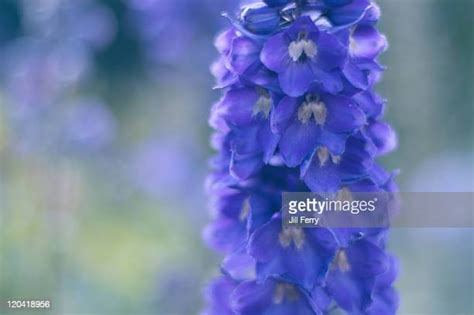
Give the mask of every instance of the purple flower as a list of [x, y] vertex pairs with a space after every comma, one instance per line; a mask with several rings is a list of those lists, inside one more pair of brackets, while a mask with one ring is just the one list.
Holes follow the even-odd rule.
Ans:
[[347, 247], [339, 250], [327, 276], [326, 284], [326, 288], [329, 294], [341, 308], [350, 313], [364, 312], [371, 304], [372, 300], [372, 294], [378, 278], [389, 272], [390, 262], [389, 258], [385, 253], [383, 249], [369, 241], [362, 239], [355, 241]]
[[87, 101], [70, 102], [66, 100], [89, 78], [94, 53], [110, 43], [115, 35], [115, 22], [112, 13], [94, 0], [87, 0], [77, 2], [55, 1], [48, 4], [25, 1], [19, 5], [21, 16], [21, 36], [9, 43], [5, 50], [2, 66], [2, 76], [8, 108], [8, 124], [11, 129], [12, 145], [22, 153], [47, 153], [63, 151], [78, 153], [82, 151], [89, 153], [106, 147], [113, 139], [116, 125], [114, 118], [107, 108], [98, 101]]
[[294, 98], [288, 96], [283, 98], [278, 105], [272, 116], [272, 125], [273, 131], [281, 134], [281, 139], [279, 143], [280, 152], [284, 160], [289, 167], [299, 166], [303, 160], [319, 146], [326, 146], [335, 157], [341, 155], [344, 151], [347, 136], [363, 126], [366, 120], [364, 113], [355, 104], [350, 98], [343, 96], [336, 96], [329, 94], [317, 93], [308, 93], [304, 97]]
[[216, 38], [214, 42], [214, 46], [221, 55], [221, 57], [212, 64], [210, 69], [212, 73], [216, 79], [217, 83], [217, 87], [223, 87], [227, 86], [236, 82], [237, 76], [231, 71], [227, 68], [227, 57], [231, 49], [232, 41], [237, 35], [235, 30], [232, 28], [220, 33]]
[[218, 17], [223, 10], [232, 9], [236, 2], [227, 0], [127, 0], [128, 12], [131, 21], [138, 34], [143, 45], [146, 56], [154, 65], [166, 64], [175, 66], [179, 66], [189, 60], [189, 51], [200, 51], [200, 55], [210, 52], [208, 47], [203, 45], [208, 42], [205, 35], [216, 30], [221, 21]]
[[334, 93], [339, 91], [342, 87], [339, 75], [332, 71], [343, 64], [347, 55], [347, 48], [339, 40], [337, 36], [328, 33], [319, 29], [309, 17], [305, 16], [300, 18], [295, 22], [286, 30], [273, 36], [264, 44], [260, 58], [264, 65], [274, 72], [278, 73], [278, 78], [282, 89], [288, 96], [297, 97], [303, 95], [314, 81], [318, 82], [327, 90]]
[[262, 5], [264, 6], [246, 7], [241, 13], [241, 22], [243, 26], [249, 31], [255, 34], [263, 35], [267, 34], [271, 34], [280, 24], [281, 17], [277, 9]]
[[342, 188], [345, 184], [356, 182], [364, 178], [369, 176], [369, 171], [374, 163], [373, 159], [377, 152], [377, 149], [371, 140], [359, 134], [347, 139], [346, 148], [343, 154], [339, 156], [330, 152], [327, 147], [323, 146], [318, 147], [311, 156], [301, 168], [301, 177], [309, 188], [315, 192], [336, 192]]
[[252, 175], [260, 169], [264, 163], [268, 163], [276, 148], [279, 138], [279, 136], [271, 132], [270, 121], [269, 116], [274, 104], [273, 98], [269, 91], [261, 88], [249, 87], [242, 87], [233, 89], [228, 91], [223, 98], [214, 108], [214, 114], [222, 117], [226, 122], [230, 130], [229, 137], [230, 148], [232, 155], [231, 160], [230, 171], [237, 177], [244, 179]]
[[324, 229], [305, 229], [290, 227], [282, 227], [281, 216], [275, 215], [271, 220], [255, 231], [249, 241], [248, 248], [249, 254], [256, 259], [258, 276], [257, 279], [263, 280], [272, 275], [277, 274], [288, 280], [299, 284], [308, 290], [312, 290], [315, 285], [323, 283], [328, 267], [336, 252], [337, 245], [333, 236], [330, 232]]
[[232, 308], [236, 314], [245, 315], [255, 315], [259, 314], [266, 315], [281, 315], [286, 314], [309, 315], [322, 314], [316, 304], [312, 302], [309, 294], [293, 283], [278, 280], [269, 278], [261, 283], [254, 281], [247, 281], [240, 284], [233, 292], [231, 296], [232, 302]]
[[[335, 26], [349, 26], [354, 24], [363, 19], [366, 13], [370, 9], [372, 5], [370, 0], [323, 0], [325, 6], [324, 6], [322, 10], [324, 14], [331, 22]], [[316, 3], [321, 1], [314, 1], [308, 0], [308, 2], [316, 2]]]
[[212, 197], [210, 207], [213, 220], [204, 233], [207, 244], [225, 255], [220, 267], [224, 276], [216, 280], [223, 289], [218, 293], [214, 293], [208, 301], [208, 314], [266, 315], [297, 314], [329, 314], [336, 309], [351, 314], [389, 315], [397, 312], [398, 297], [392, 286], [397, 274], [396, 262], [386, 251], [387, 228], [302, 228], [282, 226], [282, 192], [315, 192], [323, 196], [351, 196], [357, 192], [376, 194], [397, 191], [393, 172], [386, 172], [375, 159], [393, 150], [397, 144], [396, 132], [382, 119], [386, 101], [374, 92], [374, 85], [380, 80], [383, 68], [376, 59], [387, 47], [386, 38], [374, 27], [380, 16], [379, 9], [367, 0], [269, 0], [242, 5], [238, 19], [231, 19], [232, 27], [217, 38], [216, 43], [220, 56], [213, 68], [219, 87], [224, 88], [224, 96], [213, 106], [209, 122], [215, 130], [211, 143], [218, 153], [211, 161], [212, 172], [208, 178], [208, 191]]
[[355, 27], [351, 35], [350, 40], [349, 50], [351, 57], [360, 62], [364, 62], [365, 61], [370, 62], [375, 58], [387, 48], [387, 42], [385, 36], [381, 34], [374, 26], [368, 25], [359, 25]]
[[91, 49], [100, 49], [108, 45], [114, 39], [116, 32], [116, 23], [115, 18], [110, 10], [95, 0], [86, 0], [82, 1], [57, 1], [46, 6], [42, 3], [36, 2], [25, 2], [20, 5], [25, 17], [24, 21], [25, 27], [30, 34], [34, 36], [51, 42], [65, 40], [80, 43], [85, 45]]
[[235, 315], [231, 308], [231, 301], [230, 297], [232, 293], [237, 286], [238, 282], [229, 277], [222, 276], [210, 283], [206, 289], [205, 294], [206, 299], [208, 303], [207, 309], [202, 312], [202, 315]]
[[285, 5], [289, 3], [291, 1], [289, 0], [264, 0], [265, 3], [270, 7], [276, 7]]
[[349, 49], [349, 57], [342, 68], [345, 94], [353, 95], [366, 90], [380, 79], [379, 75], [384, 68], [378, 64], [377, 57], [387, 48], [387, 42], [385, 36], [379, 33], [374, 26], [362, 24], [354, 27], [349, 37], [344, 40]]

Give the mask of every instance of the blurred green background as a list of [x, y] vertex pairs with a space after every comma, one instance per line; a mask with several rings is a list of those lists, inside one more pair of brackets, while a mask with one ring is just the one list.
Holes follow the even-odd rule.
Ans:
[[[212, 103], [219, 94], [211, 90], [213, 83], [208, 67], [215, 56], [211, 40], [224, 23], [218, 13], [235, 5], [230, 1], [177, 1], [178, 9], [161, 6], [159, 10], [176, 10], [148, 16], [151, 11], [133, 1], [85, 1], [85, 10], [80, 2], [0, 0], [0, 51], [2, 80], [0, 91], [0, 302], [10, 299], [50, 299], [53, 306], [49, 311], [21, 311], [21, 314], [144, 314], [176, 315], [197, 314], [200, 309], [202, 289], [207, 280], [218, 272], [219, 258], [201, 244], [201, 230], [208, 219], [203, 184], [211, 151], [208, 144], [207, 114]], [[388, 67], [379, 90], [389, 101], [387, 118], [399, 133], [399, 149], [382, 161], [388, 168], [401, 170], [398, 180], [402, 191], [474, 191], [474, 95], [474, 33], [474, 0], [386, 0], [378, 2], [383, 12], [380, 27], [391, 43], [382, 60]], [[393, 229], [390, 248], [401, 260], [402, 270], [397, 286], [401, 295], [401, 314], [474, 314], [473, 229], [431, 229]], [[21, 74], [33, 63], [21, 63], [42, 48], [48, 53], [35, 59], [51, 58], [49, 50], [78, 32], [81, 36], [71, 51], [85, 51], [84, 56], [69, 60], [59, 55], [59, 69], [71, 69], [72, 74], [52, 88], [48, 81], [51, 75], [41, 68], [38, 81], [24, 83]], [[77, 101], [85, 98], [101, 104], [106, 114], [84, 118], [76, 128], [82, 131], [84, 120], [96, 127], [96, 134], [77, 134], [77, 130], [64, 130], [62, 120]], [[10, 115], [35, 87], [40, 96], [33, 95], [33, 103], [37, 102], [46, 88], [54, 90], [54, 96], [48, 95], [41, 113]], [[158, 34], [147, 34], [146, 30], [157, 28], [160, 14], [190, 23]], [[0, 314], [18, 313], [2, 306]], [[102, 11], [97, 20], [86, 18]], [[168, 48], [176, 53], [163, 57]], [[69, 34], [64, 25], [73, 23]], [[105, 139], [98, 144], [91, 140]], [[104, 34], [98, 39], [91, 35]]]

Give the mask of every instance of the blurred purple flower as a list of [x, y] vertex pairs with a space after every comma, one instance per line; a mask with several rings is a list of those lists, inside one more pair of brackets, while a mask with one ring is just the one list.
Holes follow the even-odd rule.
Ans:
[[211, 52], [207, 46], [206, 34], [213, 33], [221, 23], [218, 17], [223, 10], [230, 9], [235, 5], [232, 0], [203, 0], [199, 1], [193, 0], [128, 0], [127, 3], [130, 9], [130, 18], [133, 25], [139, 33], [145, 47], [145, 52], [152, 63], [157, 64], [168, 64], [175, 65], [189, 61], [189, 55], [192, 50], [196, 58], [199, 51], [199, 61], [207, 62], [205, 51], [209, 57]]
[[23, 17], [23, 21], [26, 32], [31, 35], [52, 43], [63, 41], [65, 39], [85, 45], [90, 49], [99, 49], [109, 44], [115, 36], [116, 32], [116, 21], [114, 16], [110, 10], [95, 0], [87, 0], [75, 1], [60, 0], [56, 1], [25, 1], [21, 2]]
[[[23, 35], [9, 43], [2, 52], [2, 61], [0, 65], [2, 72], [2, 84], [5, 89], [7, 112], [7, 120], [10, 131], [10, 145], [22, 153], [31, 152], [51, 153], [65, 150], [72, 152], [96, 150], [105, 146], [113, 137], [115, 126], [114, 118], [103, 105], [85, 105], [80, 101], [71, 103], [69, 99], [87, 80], [92, 68], [94, 53], [110, 43], [115, 35], [115, 25], [114, 16], [104, 7], [94, 0], [83, 1], [23, 1], [18, 3], [22, 20]], [[79, 108], [72, 108], [76, 103]], [[72, 149], [73, 144], [78, 146]]]
[[34, 113], [56, 102], [67, 89], [76, 84], [84, 77], [89, 67], [89, 56], [82, 46], [77, 46], [70, 42], [66, 41], [56, 45], [30, 37], [31, 38], [22, 38], [13, 43], [5, 50], [2, 65], [4, 76], [7, 97], [11, 108], [15, 115], [24, 116]]
[[154, 197], [169, 200], [182, 200], [186, 199], [192, 202], [196, 196], [192, 196], [187, 193], [183, 196], [184, 192], [183, 188], [195, 185], [198, 185], [202, 174], [196, 171], [198, 157], [190, 152], [198, 152], [190, 148], [193, 147], [179, 139], [176, 138], [172, 139], [158, 139], [145, 142], [137, 148], [133, 150], [129, 172], [132, 181], [138, 189]]
[[62, 125], [60, 128], [63, 146], [66, 150], [71, 151], [87, 152], [100, 150], [111, 144], [115, 136], [117, 127], [115, 119], [107, 107], [99, 101], [91, 99], [83, 99], [67, 105], [61, 119]]

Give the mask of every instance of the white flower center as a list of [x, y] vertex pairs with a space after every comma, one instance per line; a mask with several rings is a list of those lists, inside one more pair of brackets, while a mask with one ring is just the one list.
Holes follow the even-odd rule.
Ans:
[[304, 124], [310, 121], [313, 116], [315, 121], [319, 125], [324, 125], [327, 117], [327, 110], [326, 106], [323, 102], [319, 101], [307, 101], [301, 105], [298, 110], [298, 119]]
[[325, 147], [321, 147], [317, 149], [317, 154], [320, 164], [321, 167], [324, 167], [329, 158], [330, 154], [328, 149]]
[[293, 301], [298, 300], [300, 296], [298, 291], [297, 290], [294, 285], [287, 283], [278, 283], [276, 287], [274, 292], [273, 301], [276, 304], [281, 304], [285, 299], [286, 298], [291, 301]]
[[331, 155], [332, 162], [335, 164], [336, 164], [340, 163], [341, 159], [341, 156], [333, 155]]
[[354, 199], [352, 193], [348, 188], [344, 187], [345, 188], [340, 189], [337, 193], [336, 199], [342, 201], [353, 201]]
[[304, 243], [305, 237], [304, 232], [301, 228], [291, 227], [284, 227], [280, 233], [279, 236], [279, 241], [282, 246], [282, 247], [286, 248], [292, 244], [293, 242], [297, 249], [301, 249]]
[[241, 210], [239, 214], [239, 219], [241, 222], [246, 220], [250, 212], [250, 207], [249, 200], [250, 199], [246, 198], [243, 203], [242, 206]]
[[347, 255], [344, 249], [341, 249], [337, 252], [332, 264], [333, 269], [338, 269], [343, 272], [347, 272], [351, 270], [351, 266], [348, 260]]
[[317, 54], [317, 48], [316, 44], [312, 41], [307, 39], [298, 39], [300, 40], [292, 41], [290, 44], [288, 48], [289, 55], [294, 62], [298, 61], [303, 55], [303, 54], [307, 57], [311, 59], [314, 58]]
[[327, 147], [322, 146], [317, 149], [316, 154], [319, 160], [320, 167], [324, 167], [329, 159], [330, 157], [332, 162], [332, 163], [337, 164], [340, 162], [341, 158], [341, 156], [339, 156], [331, 154]]
[[261, 113], [264, 117], [264, 118], [268, 118], [271, 111], [272, 105], [272, 101], [271, 97], [267, 91], [263, 90], [257, 90], [260, 95], [252, 110], [252, 116], [256, 116]]

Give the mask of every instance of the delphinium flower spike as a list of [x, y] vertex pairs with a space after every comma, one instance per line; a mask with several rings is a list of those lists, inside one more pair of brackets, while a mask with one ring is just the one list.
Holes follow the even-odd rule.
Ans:
[[211, 69], [224, 96], [212, 107], [210, 122], [215, 131], [210, 142], [218, 154], [211, 161], [212, 171], [208, 178], [208, 190], [211, 197], [210, 207], [213, 219], [204, 232], [204, 238], [213, 249], [225, 255], [221, 268], [222, 275], [211, 283], [206, 292], [207, 306], [203, 314], [214, 315], [332, 314], [336, 313], [385, 315], [397, 313], [398, 297], [392, 286], [398, 271], [397, 260], [386, 251], [387, 229], [288, 228], [282, 225], [282, 192], [394, 192], [397, 188], [392, 175], [376, 163], [377, 158], [393, 150], [397, 143], [396, 133], [382, 118], [386, 101], [375, 92], [374, 87], [381, 78], [384, 69], [377, 58], [387, 47], [386, 39], [375, 26], [380, 16], [379, 6], [368, 0], [267, 0], [246, 2], [236, 16], [227, 15], [232, 25], [217, 36], [215, 44], [220, 56]]

